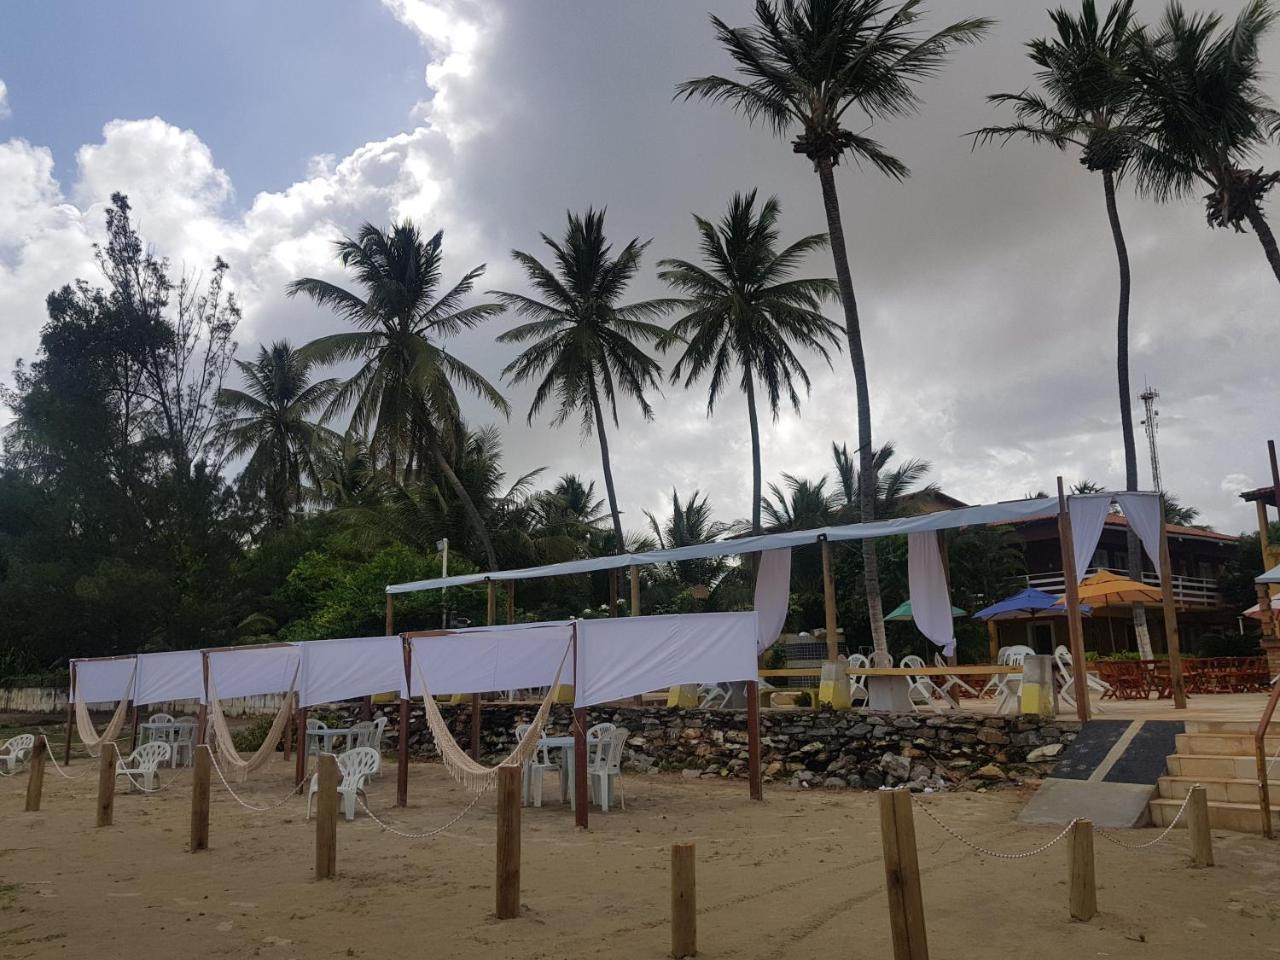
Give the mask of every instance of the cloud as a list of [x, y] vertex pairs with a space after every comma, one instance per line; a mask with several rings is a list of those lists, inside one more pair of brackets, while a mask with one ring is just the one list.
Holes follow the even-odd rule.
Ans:
[[8, 96], [8, 91], [7, 86], [4, 80], [0, 78], [0, 120], [7, 119], [12, 115], [12, 111]]

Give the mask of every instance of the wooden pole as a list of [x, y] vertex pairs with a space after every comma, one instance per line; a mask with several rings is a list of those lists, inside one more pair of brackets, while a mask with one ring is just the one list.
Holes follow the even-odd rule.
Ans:
[[137, 749], [139, 732], [140, 714], [140, 709], [136, 704], [132, 706], [131, 713], [132, 727], [131, 732], [129, 749], [131, 753]]
[[1206, 788], [1196, 783], [1191, 789], [1191, 794], [1187, 809], [1188, 829], [1191, 846], [1191, 857], [1194, 864], [1200, 867], [1214, 866], [1214, 858]]
[[282, 742], [283, 762], [287, 763], [291, 760], [294, 735], [294, 729], [296, 721], [296, 710], [290, 710], [290, 713], [285, 722], [282, 738]]
[[879, 792], [879, 807], [882, 843], [889, 908], [894, 960], [929, 960], [920, 878], [910, 794], [905, 788]]
[[486, 580], [487, 592], [487, 618], [486, 623], [491, 626], [496, 625], [496, 585], [494, 581], [490, 580]]
[[340, 779], [336, 756], [322, 752], [318, 757], [318, 788], [316, 810], [315, 876], [317, 880], [330, 879], [336, 875], [336, 848], [338, 805], [338, 788]]
[[28, 777], [24, 809], [27, 812], [39, 812], [41, 803], [43, 782], [46, 762], [49, 752], [46, 738], [42, 735], [36, 739], [29, 758]]
[[1083, 819], [1074, 822], [1069, 839], [1069, 871], [1070, 915], [1074, 920], [1090, 921], [1097, 913], [1093, 834], [1093, 826], [1091, 820]]
[[108, 742], [102, 741], [99, 758], [99, 776], [96, 825], [100, 828], [112, 825], [113, 817], [115, 782], [115, 768], [119, 753], [114, 741]]
[[748, 755], [749, 790], [751, 799], [759, 801], [763, 799], [762, 790], [761, 749], [759, 709], [759, 682], [754, 680], [746, 682], [747, 712]]
[[308, 752], [310, 748], [310, 739], [307, 735], [306, 728], [307, 710], [304, 706], [295, 711], [295, 723], [298, 733], [297, 755], [295, 765], [295, 784], [301, 784], [306, 777], [308, 762]]
[[641, 615], [640, 598], [640, 586], [639, 567], [634, 565], [629, 568], [630, 594], [630, 616], [636, 617]]
[[616, 569], [610, 569], [607, 574], [609, 613], [610, 618], [619, 616], [618, 601], [618, 577]]
[[394, 595], [389, 593], [386, 595], [385, 610], [385, 636], [390, 636], [394, 635]]
[[838, 632], [835, 587], [832, 567], [833, 563], [831, 544], [824, 536], [821, 541], [822, 573], [827, 653], [825, 658], [830, 662], [836, 661], [838, 654]]
[[509, 580], [507, 584], [506, 609], [506, 622], [512, 625], [515, 621], [515, 580]]
[[480, 760], [481, 748], [481, 695], [474, 692], [471, 696], [470, 741], [470, 751], [472, 759], [478, 762]]
[[1171, 563], [1168, 545], [1167, 526], [1164, 520], [1164, 499], [1162, 494], [1160, 500], [1161, 516], [1159, 557], [1163, 615], [1172, 689], [1175, 709], [1185, 709], [1187, 705], [1176, 610]]
[[676, 843], [671, 846], [671, 956], [677, 959], [697, 956], [696, 905], [696, 852], [694, 843]]
[[199, 744], [194, 751], [194, 763], [192, 785], [190, 840], [189, 848], [192, 853], [207, 850], [209, 845], [211, 769], [211, 755], [207, 746]]
[[996, 663], [999, 653], [999, 642], [998, 623], [993, 619], [987, 619], [986, 625], [989, 641], [989, 657], [992, 664]]
[[521, 828], [521, 768], [514, 766], [501, 766], [498, 771], [496, 866], [496, 914], [498, 919], [516, 919], [520, 913]]
[[589, 801], [588, 792], [586, 731], [587, 713], [585, 708], [574, 708], [573, 712], [574, 734], [574, 784], [575, 826], [585, 829], [589, 827], [588, 805]]
[[1087, 663], [1085, 655], [1072, 531], [1062, 477], [1056, 478], [1059, 504], [1058, 522], [1065, 591], [1074, 688], [1073, 695], [1076, 705], [1078, 719], [1083, 723], [1089, 721], [1090, 711], [1087, 680]]
[[66, 738], [64, 746], [64, 766], [69, 766], [71, 757], [71, 746], [73, 731], [73, 722], [76, 679], [76, 665], [73, 660], [70, 664], [70, 687], [67, 707], [66, 730]]
[[[409, 699], [401, 698], [399, 702], [398, 734], [397, 783], [397, 806], [407, 807], [409, 747], [410, 703]], [[406, 685], [406, 689], [411, 690], [411, 677], [412, 647], [410, 641], [402, 638], [403, 657]]]

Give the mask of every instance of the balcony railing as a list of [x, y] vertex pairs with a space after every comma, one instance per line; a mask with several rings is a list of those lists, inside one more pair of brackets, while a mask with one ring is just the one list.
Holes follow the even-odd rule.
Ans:
[[[1173, 580], [1174, 603], [1185, 608], [1214, 608], [1223, 606], [1223, 598], [1216, 580], [1174, 575]], [[1052, 571], [1045, 573], [1026, 576], [1028, 586], [1051, 594], [1060, 595], [1066, 590], [1062, 571]], [[1081, 579], [1103, 570], [1127, 577], [1129, 572], [1120, 569], [1100, 567], [1091, 567], [1079, 578]], [[1153, 572], [1143, 571], [1142, 582], [1160, 588], [1159, 576]]]

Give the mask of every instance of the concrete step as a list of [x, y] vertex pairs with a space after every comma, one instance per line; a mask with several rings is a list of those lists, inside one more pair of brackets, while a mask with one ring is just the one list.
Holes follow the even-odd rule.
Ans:
[[1175, 754], [1167, 757], [1167, 769], [1169, 774], [1176, 777], [1234, 779], [1248, 779], [1257, 775], [1256, 762], [1253, 756], [1236, 756]]
[[[1237, 733], [1183, 733], [1176, 736], [1177, 750], [1178, 754], [1217, 756], [1255, 756], [1254, 738], [1251, 734]], [[1280, 748], [1280, 736], [1267, 736], [1266, 741], [1266, 751], [1269, 757]]]
[[[1247, 833], [1263, 833], [1261, 810], [1256, 802], [1251, 804], [1214, 801], [1208, 803], [1210, 824], [1211, 828]], [[1153, 827], [1167, 827], [1182, 806], [1182, 800], [1158, 798], [1150, 801], [1149, 807]], [[1272, 805], [1271, 812], [1273, 826], [1280, 825], [1280, 807]], [[1186, 820], [1185, 816], [1178, 823], [1178, 828], [1185, 828]]]
[[[1185, 732], [1190, 734], [1209, 733], [1225, 733], [1254, 735], [1258, 725], [1258, 720], [1247, 721], [1191, 720], [1185, 722]], [[1280, 736], [1280, 711], [1277, 712], [1277, 719], [1273, 719], [1268, 728], [1268, 734], [1274, 736]]]
[[[1159, 797], [1180, 801], [1184, 799], [1193, 785], [1199, 784], [1205, 787], [1207, 799], [1211, 802], [1225, 802], [1249, 804], [1258, 802], [1258, 784], [1256, 780], [1236, 778], [1184, 777], [1167, 776], [1159, 778], [1157, 786]], [[1280, 803], [1280, 781], [1273, 780], [1269, 782], [1270, 796]]]

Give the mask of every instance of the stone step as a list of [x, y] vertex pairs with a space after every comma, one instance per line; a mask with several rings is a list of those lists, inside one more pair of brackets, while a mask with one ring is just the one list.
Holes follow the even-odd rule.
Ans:
[[[1159, 778], [1157, 786], [1159, 797], [1180, 801], [1184, 799], [1193, 785], [1199, 784], [1205, 787], [1207, 799], [1211, 802], [1258, 803], [1258, 784], [1256, 780], [1237, 778], [1189, 777], [1167, 776]], [[1280, 803], [1280, 781], [1273, 780], [1269, 782], [1270, 796]]]
[[[1253, 804], [1211, 801], [1208, 805], [1211, 828], [1247, 833], [1263, 833], [1261, 812], [1256, 800]], [[1150, 801], [1149, 808], [1153, 826], [1162, 828], [1168, 826], [1182, 806], [1182, 799], [1157, 798]], [[1280, 826], [1280, 807], [1272, 805], [1271, 812], [1273, 826]], [[1178, 828], [1186, 828], [1185, 815], [1178, 823]]]
[[1245, 779], [1256, 777], [1256, 762], [1253, 756], [1244, 757], [1180, 754], [1167, 756], [1167, 770], [1170, 775], [1179, 777], [1202, 778]]
[[[1255, 747], [1253, 735], [1240, 733], [1183, 733], [1176, 736], [1177, 752], [1181, 754], [1213, 756], [1255, 756]], [[1280, 736], [1269, 736], [1265, 738], [1267, 755], [1272, 756], [1280, 747]]]
[[[1190, 734], [1209, 733], [1224, 733], [1253, 735], [1257, 728], [1260, 717], [1256, 721], [1189, 720], [1185, 722], [1185, 732]], [[1277, 718], [1272, 720], [1268, 728], [1269, 735], [1276, 736], [1280, 735], [1280, 712], [1277, 712]]]

